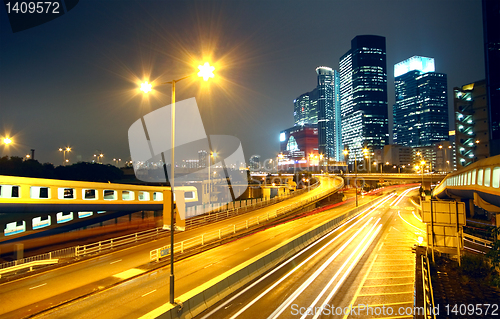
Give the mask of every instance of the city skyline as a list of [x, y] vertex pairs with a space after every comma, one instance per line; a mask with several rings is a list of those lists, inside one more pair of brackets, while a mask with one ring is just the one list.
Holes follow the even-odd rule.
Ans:
[[[126, 130], [140, 116], [169, 103], [169, 86], [157, 87], [157, 96], [147, 100], [137, 93], [137, 83], [146, 78], [167, 81], [192, 72], [191, 62], [211, 54], [212, 61], [219, 62], [215, 73], [222, 78], [220, 85], [200, 88], [197, 82], [184, 83], [177, 88], [179, 100], [196, 96], [208, 135], [219, 134], [234, 135], [242, 141], [246, 159], [257, 153], [264, 158], [275, 158], [279, 143], [279, 132], [292, 124], [293, 98], [315, 86], [315, 79], [310, 76], [311, 69], [323, 64], [337, 70], [338, 59], [348, 49], [351, 38], [363, 34], [377, 34], [385, 37], [387, 42], [387, 72], [389, 115], [394, 99], [394, 79], [390, 66], [410, 56], [417, 55], [435, 57], [439, 71], [448, 74], [448, 96], [452, 88], [484, 78], [481, 3], [464, 1], [459, 5], [448, 1], [428, 2], [430, 10], [425, 12], [426, 23], [414, 27], [412, 22], [422, 18], [419, 9], [426, 6], [392, 1], [376, 4], [366, 1], [357, 1], [352, 4], [317, 2], [324, 6], [319, 25], [305, 19], [299, 22], [292, 17], [317, 14], [316, 9], [298, 2], [264, 4], [260, 2], [196, 2], [164, 4], [149, 2], [126, 1], [122, 3], [81, 3], [65, 16], [35, 28], [13, 34], [2, 8], [0, 69], [2, 118], [0, 122], [0, 136], [11, 135], [17, 148], [0, 146], [0, 156], [10, 155], [23, 156], [36, 149], [35, 158], [42, 162], [63, 162], [59, 147], [72, 147], [69, 157], [73, 163], [79, 159], [89, 161], [98, 149], [105, 154], [104, 162], [111, 163], [113, 158], [129, 159]], [[357, 23], [345, 24], [354, 13], [360, 15]], [[460, 39], [468, 38], [467, 50], [462, 49]], [[324, 38], [325, 31], [330, 41], [317, 45], [319, 39]], [[466, 26], [459, 22], [466, 19], [470, 22]], [[220, 125], [219, 118], [226, 118], [224, 125]], [[262, 23], [254, 23], [258, 15]]]

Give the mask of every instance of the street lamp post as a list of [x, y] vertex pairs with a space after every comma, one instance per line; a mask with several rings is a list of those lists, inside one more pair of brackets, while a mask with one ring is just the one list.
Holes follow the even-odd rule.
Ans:
[[[210, 156], [209, 154], [209, 158], [208, 176], [208, 182], [209, 202], [210, 205], [211, 201], [211, 193], [212, 189], [211, 180], [211, 160], [210, 158], [213, 157], [214, 159], [214, 165], [216, 162], [217, 153], [215, 152], [211, 152]], [[214, 173], [215, 175], [215, 172]]]
[[427, 163], [423, 160], [419, 163], [421, 164], [422, 178], [422, 187], [423, 189], [424, 179], [424, 173], [425, 163]]
[[344, 159], [346, 163], [347, 173], [349, 173], [349, 169], [348, 158], [349, 151], [346, 149], [345, 148], [343, 152], [344, 156]]
[[[357, 168], [357, 162], [356, 153], [354, 153], [354, 161], [355, 179], [354, 183], [355, 185], [355, 195], [356, 207], [358, 207], [358, 199], [357, 174], [358, 173]], [[349, 155], [349, 151], [347, 150], [348, 149], [344, 150], [344, 155], [347, 156]]]
[[63, 165], [67, 165], [65, 164], [69, 161], [66, 160], [66, 152], [70, 152], [71, 150], [71, 148], [69, 147], [64, 148], [66, 149], [60, 148], [59, 147], [59, 151], [62, 152], [63, 152]]
[[[170, 262], [170, 303], [175, 305], [174, 298], [174, 193], [175, 159], [175, 152], [174, 154], [175, 146], [175, 84], [180, 81], [190, 77], [194, 74], [189, 75], [173, 81], [161, 83], [162, 84], [172, 84], [171, 113], [171, 172], [169, 178], [171, 193], [171, 203], [170, 226], [170, 247], [171, 251]], [[210, 78], [214, 78], [213, 71], [216, 69], [207, 62], [203, 65], [198, 66], [199, 70], [198, 75], [206, 81]], [[151, 92], [151, 84], [147, 82], [142, 83], [140, 89], [145, 93]], [[164, 160], [164, 169], [166, 174], [166, 164]]]
[[[365, 148], [362, 150], [364, 155], [365, 159], [368, 159], [368, 165], [369, 171], [367, 172], [371, 173], [371, 157], [370, 150], [367, 148]], [[365, 162], [365, 167], [366, 165], [366, 160]]]

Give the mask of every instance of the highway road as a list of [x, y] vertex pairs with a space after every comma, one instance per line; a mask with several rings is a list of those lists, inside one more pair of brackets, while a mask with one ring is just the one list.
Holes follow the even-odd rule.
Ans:
[[[43, 273], [0, 284], [0, 317], [5, 318], [19, 318], [34, 314], [42, 310], [94, 292], [118, 283], [132, 276], [145, 270], [144, 266], [150, 262], [150, 250], [158, 248], [170, 243], [169, 236], [158, 240], [142, 244], [66, 265]], [[210, 230], [226, 227], [254, 216], [265, 214], [290, 204], [290, 199], [283, 202], [222, 221], [176, 234], [175, 238], [176, 242], [192, 238]], [[321, 178], [321, 185], [315, 189], [291, 199], [291, 201], [299, 201], [313, 197], [333, 186], [337, 185], [338, 181], [334, 182], [328, 178]]]
[[415, 213], [415, 208], [405, 195], [412, 190], [399, 191], [399, 196], [387, 196], [379, 204], [348, 223], [332, 232], [249, 285], [202, 313], [197, 318], [322, 318], [330, 317], [341, 318], [370, 318], [374, 317], [413, 318], [412, 313], [407, 314], [413, 306], [414, 295], [415, 255], [412, 251], [413, 246], [420, 243], [424, 245], [425, 226]]
[[[324, 222], [351, 209], [353, 204], [350, 204], [275, 226], [252, 235], [244, 237], [200, 254], [195, 255], [175, 263], [176, 296], [183, 294], [272, 247], [315, 226], [319, 223]], [[56, 308], [35, 317], [46, 318], [60, 317], [67, 318], [93, 318], [97, 317], [114, 318], [137, 318], [167, 303], [169, 299], [169, 268], [166, 266], [160, 269], [152, 271], [109, 288], [103, 288], [98, 292]], [[125, 269], [122, 273], [117, 271], [99, 282], [102, 287], [114, 281], [119, 281], [130, 276], [143, 272], [145, 268], [140, 266]], [[5, 314], [6, 318], [19, 317], [20, 312], [29, 313], [35, 313], [43, 307], [37, 307], [42, 303], [49, 306], [50, 298], [46, 298], [41, 301], [18, 310]], [[49, 284], [42, 286], [43, 282], [39, 282], [32, 286], [25, 285], [21, 292], [27, 293], [29, 289], [55, 289]], [[108, 264], [120, 265], [122, 261], [117, 261], [116, 256], [107, 260]], [[376, 196], [366, 196], [361, 201], [373, 200]], [[75, 276], [73, 280], [77, 281], [81, 278]], [[14, 298], [9, 302], [18, 302]], [[88, 269], [90, 277], [92, 269]], [[94, 271], [101, 271], [97, 267]]]

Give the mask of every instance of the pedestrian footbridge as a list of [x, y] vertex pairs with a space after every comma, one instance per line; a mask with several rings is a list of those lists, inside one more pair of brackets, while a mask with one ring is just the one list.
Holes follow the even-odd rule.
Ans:
[[464, 201], [468, 200], [469, 202], [490, 212], [500, 213], [500, 155], [478, 161], [460, 170], [447, 175], [439, 185], [432, 191], [432, 196], [441, 199], [454, 199]]

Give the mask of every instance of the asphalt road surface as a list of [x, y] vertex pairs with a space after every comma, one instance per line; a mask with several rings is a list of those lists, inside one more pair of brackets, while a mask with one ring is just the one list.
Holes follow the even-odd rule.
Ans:
[[413, 318], [415, 255], [412, 251], [413, 246], [419, 244], [425, 245], [425, 225], [419, 219], [414, 207], [407, 199], [407, 192], [398, 191], [400, 196], [386, 196], [380, 204], [366, 211], [357, 218], [337, 229], [244, 288], [202, 313], [198, 318], [351, 318]]

